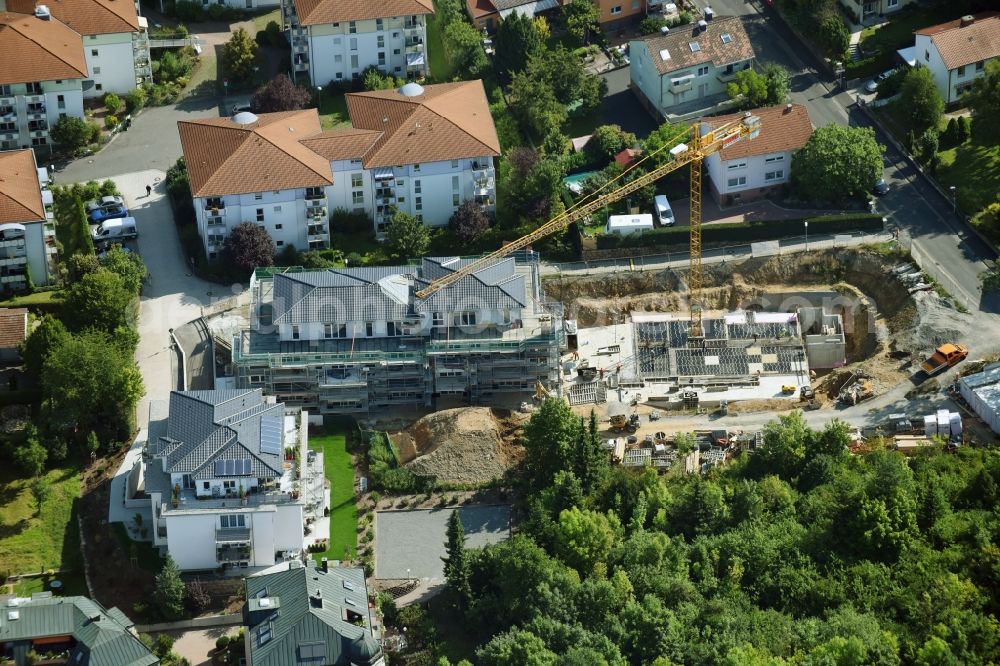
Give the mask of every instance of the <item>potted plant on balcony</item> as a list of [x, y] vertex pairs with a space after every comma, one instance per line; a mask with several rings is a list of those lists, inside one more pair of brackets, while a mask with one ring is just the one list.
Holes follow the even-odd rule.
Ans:
[[247, 505], [247, 496], [245, 488], [241, 485], [239, 489], [239, 497], [241, 505]]
[[172, 497], [172, 506], [175, 510], [179, 504], [179, 498], [181, 489], [179, 484], [175, 484], [173, 488]]

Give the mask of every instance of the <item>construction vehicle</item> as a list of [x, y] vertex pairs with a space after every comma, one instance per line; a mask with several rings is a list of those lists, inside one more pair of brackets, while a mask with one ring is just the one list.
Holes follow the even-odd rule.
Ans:
[[638, 425], [638, 415], [633, 413], [630, 417], [628, 407], [624, 402], [608, 402], [608, 414], [611, 428], [619, 432], [625, 430], [632, 432], [636, 432]]
[[538, 402], [543, 402], [551, 396], [550, 391], [543, 385], [541, 381], [536, 379], [535, 384], [535, 391], [533, 399]]
[[[689, 344], [696, 347], [704, 342], [702, 320], [702, 241], [701, 223], [702, 163], [705, 158], [744, 139], [755, 139], [761, 132], [761, 123], [758, 117], [748, 113], [743, 117], [715, 128], [705, 127], [699, 122], [681, 130], [660, 148], [649, 152], [623, 173], [530, 233], [472, 261], [460, 268], [430, 283], [414, 295], [421, 299], [426, 299], [441, 289], [490, 266], [509, 255], [566, 228], [569, 224], [583, 219], [686, 165], [690, 165], [690, 266], [687, 280], [691, 307], [691, 320], [688, 334]], [[670, 159], [657, 167], [657, 156], [669, 151]], [[654, 167], [645, 173], [640, 172], [649, 166]]]
[[968, 356], [968, 351], [966, 346], [950, 343], [939, 346], [936, 351], [921, 365], [921, 369], [930, 377], [935, 375], [947, 368], [956, 365]]
[[800, 402], [807, 402], [811, 400], [815, 397], [815, 393], [811, 386], [807, 385], [802, 385], [799, 390], [799, 396]]
[[871, 377], [861, 374], [856, 374], [841, 388], [838, 398], [843, 404], [852, 406], [874, 396], [874, 390]]
[[786, 385], [782, 385], [781, 390], [782, 394], [794, 394], [796, 391], [796, 386], [787, 384]]

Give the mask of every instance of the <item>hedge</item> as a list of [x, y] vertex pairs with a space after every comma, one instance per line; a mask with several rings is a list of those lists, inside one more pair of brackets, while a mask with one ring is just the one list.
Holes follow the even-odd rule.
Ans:
[[861, 78], [869, 78], [893, 66], [895, 52], [889, 53], [882, 53], [854, 61], [849, 61], [845, 66], [845, 80], [851, 80]]
[[[882, 215], [874, 214], [848, 214], [815, 217], [740, 223], [709, 224], [702, 227], [702, 243], [733, 243], [780, 239], [786, 237], [803, 235], [805, 221], [809, 221], [809, 231], [817, 235], [842, 233], [849, 231], [882, 229]], [[639, 234], [624, 235], [610, 234], [597, 237], [596, 244], [598, 249], [607, 249], [680, 245], [687, 245], [689, 241], [689, 226], [661, 228]]]

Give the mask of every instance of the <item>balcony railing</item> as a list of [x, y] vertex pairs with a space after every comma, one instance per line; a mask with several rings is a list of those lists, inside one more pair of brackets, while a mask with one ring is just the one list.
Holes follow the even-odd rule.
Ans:
[[224, 216], [226, 210], [224, 202], [220, 203], [212, 203], [206, 202], [204, 206], [205, 210], [209, 212], [214, 215], [220, 215]]
[[251, 540], [251, 532], [249, 528], [244, 527], [242, 528], [238, 527], [236, 528], [216, 528], [215, 533], [215, 539], [216, 543], [249, 543]]
[[325, 193], [321, 190], [316, 192], [309, 192], [307, 189], [305, 196], [305, 201], [315, 204], [322, 205], [326, 205], [326, 197]]
[[314, 219], [318, 217], [326, 217], [327, 213], [327, 207], [320, 205], [307, 205], [305, 212], [307, 218]]

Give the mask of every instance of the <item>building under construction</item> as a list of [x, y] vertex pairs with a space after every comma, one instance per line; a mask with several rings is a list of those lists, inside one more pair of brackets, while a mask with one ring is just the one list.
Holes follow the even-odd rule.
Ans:
[[234, 337], [233, 352], [237, 388], [260, 388], [287, 404], [304, 407], [315, 413], [372, 415], [389, 408], [439, 408], [465, 404], [519, 403], [533, 395], [537, 382], [550, 386], [558, 384], [559, 351], [564, 345], [561, 304], [547, 301], [539, 283], [538, 255], [530, 252], [503, 259], [486, 268], [468, 274], [422, 299], [416, 291], [468, 265], [466, 258], [424, 258], [419, 265], [318, 270], [284, 269], [257, 270], [251, 282], [250, 327]]

